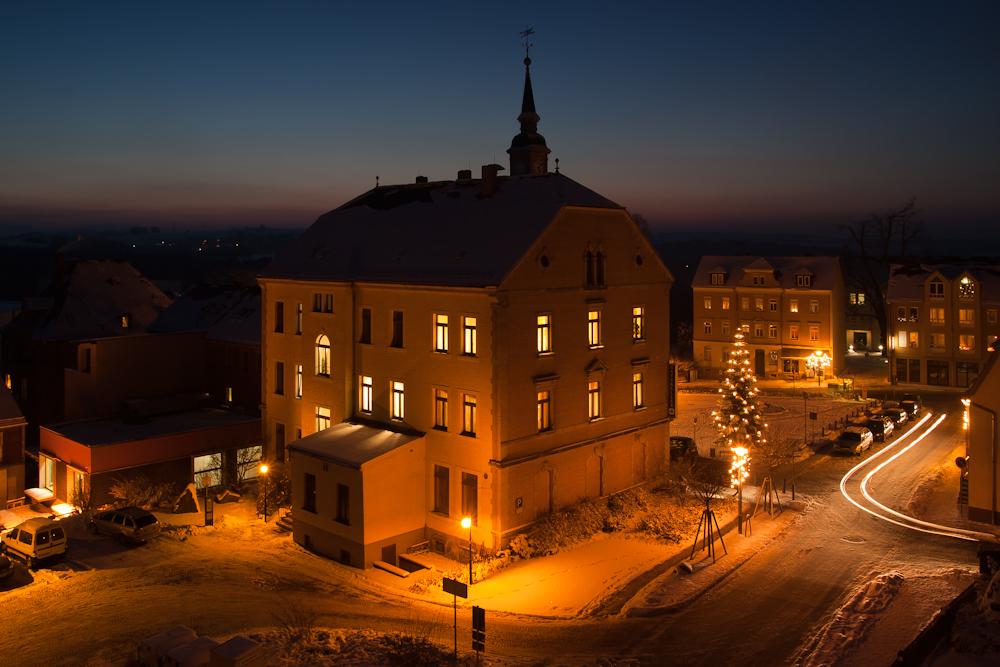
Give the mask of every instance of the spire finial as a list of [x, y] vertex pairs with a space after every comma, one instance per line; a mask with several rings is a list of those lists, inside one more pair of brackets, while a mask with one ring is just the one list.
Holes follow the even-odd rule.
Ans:
[[543, 137], [537, 132], [537, 124], [540, 118], [536, 112], [530, 77], [530, 49], [533, 45], [528, 38], [535, 33], [532, 28], [526, 26], [525, 30], [520, 32], [526, 52], [524, 63], [526, 70], [521, 112], [517, 119], [520, 125], [520, 133], [512, 139], [511, 147], [507, 151], [510, 156], [511, 175], [515, 176], [528, 174], [547, 173], [547, 156], [550, 152]]
[[525, 30], [519, 33], [524, 40], [523, 45], [526, 49], [526, 54], [525, 63], [526, 67], [530, 65], [530, 58], [529, 56], [530, 48], [534, 45], [527, 39], [534, 34], [534, 29], [526, 26]]

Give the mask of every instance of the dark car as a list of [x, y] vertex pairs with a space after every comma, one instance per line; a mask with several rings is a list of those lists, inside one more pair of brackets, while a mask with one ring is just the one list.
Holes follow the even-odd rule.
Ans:
[[874, 414], [867, 421], [866, 426], [872, 433], [875, 440], [884, 441], [893, 436], [895, 425], [890, 417], [880, 414]]
[[119, 509], [97, 513], [91, 519], [89, 526], [90, 531], [94, 534], [105, 534], [116, 538], [124, 546], [131, 542], [138, 544], [147, 541], [160, 533], [160, 523], [151, 513], [135, 507], [128, 507]]
[[10, 559], [5, 555], [0, 555], [0, 581], [14, 574], [14, 566]]
[[919, 394], [911, 393], [904, 393], [902, 399], [904, 401], [911, 401], [915, 402], [921, 411], [923, 409], [922, 400]]
[[904, 400], [900, 402], [899, 407], [907, 412], [908, 416], [912, 421], [918, 418], [921, 408], [918, 402], [911, 400]]
[[899, 427], [906, 423], [908, 419], [908, 413], [903, 408], [897, 407], [891, 407], [883, 410], [882, 414], [888, 417], [892, 420], [896, 427]]
[[692, 456], [697, 454], [697, 448], [692, 438], [683, 436], [670, 436], [670, 460], [677, 460]]

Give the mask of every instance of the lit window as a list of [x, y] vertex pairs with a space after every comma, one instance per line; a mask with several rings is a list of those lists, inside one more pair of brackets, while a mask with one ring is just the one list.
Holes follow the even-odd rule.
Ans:
[[296, 329], [295, 333], [298, 335], [302, 335], [303, 319], [303, 307], [301, 303], [298, 303], [296, 307]]
[[769, 302], [769, 310], [772, 312], [777, 312], [778, 310], [778, 300], [776, 299], [770, 299]]
[[908, 335], [906, 331], [899, 331], [897, 335], [898, 337], [897, 345], [899, 348], [903, 348], [907, 347], [908, 343]]
[[331, 412], [330, 408], [317, 406], [315, 415], [316, 427], [316, 432], [319, 432], [330, 427], [331, 417]]
[[588, 413], [591, 420], [599, 419], [601, 416], [601, 398], [600, 381], [589, 382], [588, 389]]
[[769, 325], [768, 337], [775, 340], [778, 336], [778, 325]]
[[755, 311], [760, 312], [764, 310], [764, 299], [761, 297], [755, 297]]
[[704, 324], [704, 332], [707, 336], [712, 334], [712, 322], [710, 321], [705, 321]]
[[278, 395], [284, 395], [284, 362], [276, 362], [275, 371], [275, 388], [274, 393]]
[[360, 395], [360, 411], [364, 413], [371, 414], [373, 410], [373, 380], [371, 376], [361, 376], [361, 381], [360, 386], [361, 390]]
[[589, 344], [592, 348], [601, 346], [601, 334], [600, 311], [589, 311], [588, 316], [588, 336]]
[[945, 309], [941, 308], [929, 308], [929, 318], [930, 324], [935, 325], [941, 325], [945, 324]]
[[816, 300], [810, 300], [810, 308], [809, 310], [810, 314], [819, 314], [819, 302]]
[[359, 343], [366, 344], [371, 344], [371, 308], [362, 308], [361, 313], [361, 332], [359, 340]]
[[746, 311], [750, 309], [750, 297], [741, 297], [741, 310]]
[[330, 371], [330, 343], [329, 339], [326, 335], [322, 334], [317, 338], [316, 349], [316, 375], [321, 376], [329, 377]]
[[123, 329], [129, 328], [131, 324], [131, 314], [121, 314], [121, 325]]
[[632, 321], [633, 327], [632, 331], [633, 337], [633, 341], [639, 341], [644, 339], [644, 307], [640, 306], [637, 306], [632, 308]]
[[435, 428], [442, 430], [447, 430], [448, 402], [448, 395], [447, 391], [439, 389], [435, 389]]
[[226, 389], [226, 401], [231, 403], [232, 401], [233, 403], [233, 389], [231, 386], [227, 386]]
[[633, 373], [633, 407], [637, 409], [645, 406], [644, 400], [643, 373]]
[[303, 368], [301, 364], [297, 364], [295, 368], [296, 375], [295, 382], [295, 398], [301, 399], [303, 395]]
[[404, 420], [404, 385], [402, 382], [392, 381], [391, 384], [392, 406], [391, 419]]
[[539, 391], [537, 394], [537, 425], [538, 431], [546, 431], [551, 429], [550, 404], [550, 395], [549, 391]]
[[930, 297], [933, 299], [944, 299], [944, 284], [940, 279], [936, 278], [930, 282], [929, 287]]
[[959, 283], [959, 298], [973, 298], [975, 294], [975, 284], [969, 277], [963, 277]]
[[475, 317], [463, 317], [463, 354], [474, 357], [477, 353], [477, 321]]
[[799, 336], [798, 325], [790, 325], [789, 332], [789, 340], [798, 340]]
[[448, 350], [448, 315], [435, 315], [435, 351], [446, 353]]
[[819, 341], [819, 326], [810, 326], [810, 341]]
[[469, 394], [463, 394], [463, 435], [475, 436], [476, 431], [476, 397]]
[[798, 313], [798, 299], [791, 299], [789, 302], [789, 312], [794, 313]]
[[975, 335], [959, 335], [959, 351], [974, 351], [975, 347]]
[[930, 336], [930, 349], [945, 349], [945, 334], [941, 333], [931, 333]]
[[909, 333], [909, 347], [914, 348], [920, 347], [919, 346], [918, 332], [914, 331]]
[[539, 315], [537, 318], [537, 351], [540, 353], [549, 353], [552, 351], [551, 318], [549, 315]]
[[722, 310], [729, 310], [730, 308], [730, 297], [722, 297], [721, 300], [721, 306]]
[[403, 347], [403, 311], [392, 311], [392, 336], [390, 344], [391, 347], [399, 348]]
[[705, 296], [703, 299], [703, 305], [704, 309], [709, 310], [713, 309], [712, 308], [712, 298], [709, 296]]
[[284, 314], [283, 303], [279, 301], [275, 303], [275, 312], [274, 333], [283, 333], [283, 318]]
[[864, 305], [865, 301], [865, 294], [861, 292], [857, 293], [850, 293], [850, 305]]
[[727, 320], [721, 322], [721, 331], [722, 335], [730, 335], [730, 322]]
[[959, 325], [965, 327], [974, 325], [974, 309], [959, 309]]

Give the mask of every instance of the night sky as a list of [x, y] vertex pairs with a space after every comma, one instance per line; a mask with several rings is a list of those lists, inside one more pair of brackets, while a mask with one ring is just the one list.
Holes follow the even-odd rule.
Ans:
[[378, 174], [383, 184], [454, 178], [458, 170], [495, 162], [508, 165], [506, 150], [516, 132], [524, 74], [521, 30], [533, 26], [532, 77], [540, 130], [565, 174], [649, 219], [658, 231], [751, 222], [760, 230], [807, 222], [810, 230], [901, 205], [914, 195], [930, 223], [1000, 223], [1000, 2], [871, 2], [457, 3], [6, 2], [0, 10], [0, 224], [52, 225], [91, 222], [306, 226], [320, 214], [372, 187]]

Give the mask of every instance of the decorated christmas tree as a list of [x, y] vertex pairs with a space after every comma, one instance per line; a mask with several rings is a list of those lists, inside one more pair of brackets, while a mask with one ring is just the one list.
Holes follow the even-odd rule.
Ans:
[[745, 447], [752, 451], [759, 445], [766, 442], [764, 431], [767, 425], [763, 423], [757, 402], [758, 390], [743, 330], [737, 330], [734, 336], [734, 346], [727, 361], [724, 387], [719, 389], [720, 394], [718, 408], [713, 415], [719, 435], [718, 444], [731, 450], [736, 447]]

